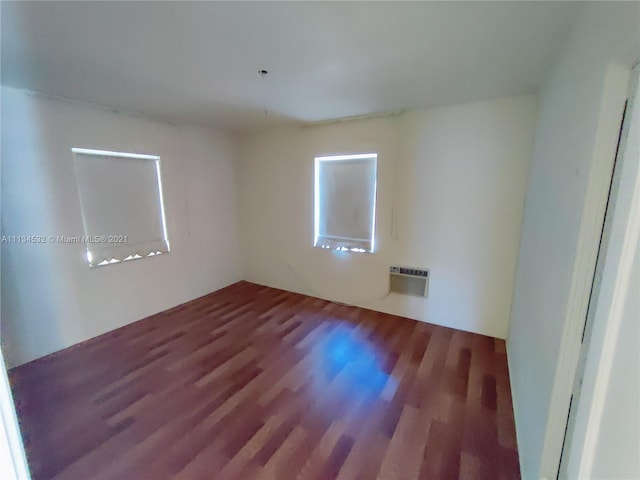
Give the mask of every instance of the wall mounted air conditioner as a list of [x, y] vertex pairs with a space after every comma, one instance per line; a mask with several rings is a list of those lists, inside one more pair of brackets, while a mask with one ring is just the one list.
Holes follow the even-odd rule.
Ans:
[[415, 267], [390, 266], [390, 291], [401, 294], [422, 297], [426, 298], [428, 296], [429, 274], [429, 270]]

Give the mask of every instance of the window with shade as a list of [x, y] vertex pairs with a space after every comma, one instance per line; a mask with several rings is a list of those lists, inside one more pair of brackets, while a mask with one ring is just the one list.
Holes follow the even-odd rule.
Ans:
[[314, 246], [333, 250], [372, 253], [375, 247], [376, 184], [377, 180], [377, 153], [352, 155], [326, 156], [315, 157], [314, 192]]
[[77, 183], [81, 206], [85, 237], [86, 257], [90, 267], [102, 266], [164, 254], [170, 251], [164, 209], [159, 156], [153, 155], [73, 148]]

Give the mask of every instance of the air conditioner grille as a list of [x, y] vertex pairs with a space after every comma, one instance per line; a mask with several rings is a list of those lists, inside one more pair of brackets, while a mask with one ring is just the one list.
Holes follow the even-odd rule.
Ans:
[[412, 296], [427, 297], [428, 293], [429, 273], [428, 269], [417, 268], [413, 267], [390, 266], [390, 291], [393, 292]]

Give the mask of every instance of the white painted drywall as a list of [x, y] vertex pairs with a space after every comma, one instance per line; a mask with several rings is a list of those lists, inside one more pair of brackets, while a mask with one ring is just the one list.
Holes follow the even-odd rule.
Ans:
[[[639, 19], [640, 3], [599, 3], [588, 5], [578, 21], [540, 93], [540, 104], [525, 208], [514, 299], [508, 342], [508, 354], [522, 474], [524, 479], [555, 478], [564, 427], [562, 415], [566, 418], [566, 410], [557, 417], [552, 415], [551, 405], [556, 405], [557, 375], [563, 374], [558, 367], [567, 348], [561, 339], [571, 325], [575, 331], [569, 332], [579, 341], [576, 326], [585, 315], [603, 211], [606, 203], [607, 165], [610, 171], [624, 98], [619, 95], [621, 89], [609, 89], [613, 73], [622, 68], [611, 64], [617, 61], [623, 66], [629, 67], [640, 50]], [[564, 381], [570, 391], [572, 379], [567, 377]]]
[[[2, 2], [2, 80], [4, 84], [150, 113], [179, 122], [187, 121], [245, 131], [288, 122], [315, 121], [397, 109], [408, 105], [416, 108], [532, 92], [540, 84], [556, 49], [580, 7], [579, 2], [257, 2], [209, 1], [201, 2]], [[256, 70], [269, 69], [269, 75], [261, 81]]]
[[[8, 480], [29, 480], [30, 476], [24, 448], [8, 377], [3, 353], [0, 348], [0, 478]], [[3, 342], [2, 331], [2, 319], [1, 310], [2, 300], [0, 295], [0, 346]], [[2, 197], [0, 184], [0, 207]], [[0, 247], [0, 269], [1, 267], [1, 255], [2, 251]], [[2, 159], [0, 154], [0, 164]]]
[[640, 362], [640, 354], [638, 350], [640, 309], [640, 267], [639, 263], [640, 237], [640, 103], [637, 96], [640, 79], [640, 63], [631, 74], [630, 98], [626, 110], [624, 131], [621, 138], [602, 244], [591, 303], [584, 351], [586, 355], [583, 370], [577, 370], [581, 380], [579, 390], [575, 390], [559, 478], [584, 478], [609, 479], [640, 478], [640, 376], [636, 373]]
[[615, 345], [615, 352], [606, 390], [606, 396], [601, 415], [597, 441], [591, 463], [590, 479], [625, 479], [640, 478], [640, 376], [637, 371], [640, 364], [640, 352], [638, 345], [640, 334], [640, 249], [636, 249], [636, 253], [629, 284], [625, 299], [623, 312]]
[[[536, 107], [536, 96], [521, 96], [409, 112], [402, 115], [310, 127], [273, 129], [241, 138], [239, 192], [245, 278], [250, 281], [501, 338], [506, 338]], [[313, 247], [313, 164], [316, 155], [378, 152], [378, 197], [375, 254], [327, 251]], [[424, 299], [393, 294], [387, 297], [389, 265], [396, 264], [431, 268], [429, 299]]]
[[79, 244], [2, 244], [2, 341], [9, 368], [66, 347], [223, 287], [242, 278], [237, 232], [234, 155], [235, 143], [227, 134], [198, 128], [180, 127], [75, 104], [36, 97], [2, 86], [2, 235], [83, 235], [83, 229], [71, 147], [81, 147], [160, 154], [171, 254], [92, 269], [85, 263], [83, 246]]

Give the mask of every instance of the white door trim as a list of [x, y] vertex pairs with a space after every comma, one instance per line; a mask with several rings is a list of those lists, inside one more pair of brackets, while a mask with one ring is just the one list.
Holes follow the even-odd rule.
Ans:
[[605, 261], [593, 320], [591, 340], [588, 346], [582, 386], [576, 406], [574, 428], [570, 435], [571, 441], [565, 448], [567, 457], [562, 459], [562, 473], [568, 478], [591, 478], [592, 465], [608, 388], [608, 383], [625, 302], [627, 295], [636, 293], [628, 292], [633, 262], [640, 239], [640, 102], [638, 96], [640, 77], [640, 66], [636, 65], [632, 73], [630, 101], [627, 108], [627, 117], [620, 148], [620, 174], [616, 170], [615, 201], [613, 208], [609, 241], [604, 254]]
[[555, 479], [558, 472], [573, 385], [580, 353], [582, 335], [596, 262], [620, 128], [620, 124], [628, 91], [630, 70], [618, 64], [612, 63], [608, 67], [604, 83], [603, 92], [592, 157], [590, 162], [591, 168], [583, 211], [564, 324], [559, 355], [550, 403], [540, 469], [541, 478]]
[[25, 455], [21, 436], [15, 413], [15, 410], [9, 385], [3, 357], [0, 351], [0, 467], [0, 478], [10, 480], [29, 480], [30, 476]]

